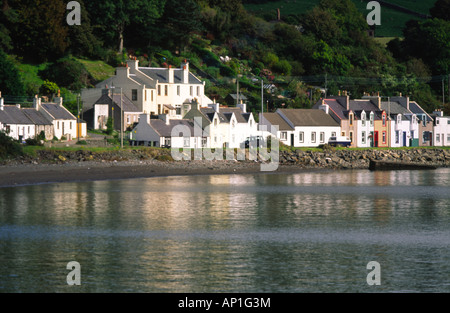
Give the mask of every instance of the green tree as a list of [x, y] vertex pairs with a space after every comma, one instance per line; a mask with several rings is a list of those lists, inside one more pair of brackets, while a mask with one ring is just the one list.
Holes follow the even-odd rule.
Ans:
[[23, 95], [25, 91], [23, 90], [25, 89], [20, 77], [19, 73], [14, 64], [4, 52], [0, 49], [0, 80], [1, 92], [5, 95], [12, 95], [16, 96]]
[[68, 30], [68, 26], [65, 22], [66, 10], [66, 2], [62, 0], [16, 0], [10, 4], [17, 14], [17, 20], [10, 31], [12, 36], [17, 54], [24, 57], [28, 60], [37, 63], [44, 62], [48, 60], [54, 60], [63, 55], [68, 45], [67, 40]]
[[404, 30], [404, 34], [405, 38], [403, 42], [403, 51], [413, 57], [420, 59], [431, 69], [434, 75], [445, 74], [450, 73], [450, 21], [435, 18], [423, 21], [409, 21]]
[[58, 85], [55, 83], [47, 80], [46, 79], [40, 88], [39, 91], [41, 95], [49, 97], [50, 99], [55, 95], [58, 93], [59, 89]]
[[161, 16], [166, 0], [161, 0], [91, 0], [85, 3], [87, 9], [91, 20], [95, 20], [98, 29], [97, 33], [106, 43], [113, 42], [113, 47], [117, 47], [118, 52], [121, 54], [124, 46], [124, 36], [126, 29], [132, 22], [144, 28], [152, 24]]
[[450, 21], [450, 0], [437, 0], [434, 5], [430, 10], [431, 15], [436, 18], [443, 19], [447, 21]]

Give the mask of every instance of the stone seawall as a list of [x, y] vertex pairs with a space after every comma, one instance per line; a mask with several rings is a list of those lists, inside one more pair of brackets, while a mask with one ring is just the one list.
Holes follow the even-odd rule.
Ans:
[[[382, 150], [370, 149], [362, 150], [329, 148], [321, 150], [282, 150], [279, 154], [279, 164], [284, 165], [291, 165], [297, 168], [355, 169], [369, 169], [370, 160], [383, 161], [393, 161], [420, 164], [434, 165], [438, 167], [446, 167], [450, 166], [450, 149], [429, 148], [401, 149], [390, 149]], [[177, 163], [181, 165], [185, 162], [187, 167], [195, 162], [199, 167], [203, 163], [207, 165], [213, 163], [219, 167], [221, 163], [229, 167], [236, 162], [230, 161], [174, 161], [171, 155], [171, 149], [160, 149], [149, 148], [145, 149], [127, 149], [97, 152], [81, 149], [77, 151], [57, 150], [46, 149], [37, 151], [33, 156], [28, 155], [2, 162], [3, 165], [38, 164], [59, 164], [93, 162], [108, 163], [113, 162], [117, 163], [124, 162], [158, 161], [168, 163]], [[254, 163], [254, 161], [239, 161], [240, 165]]]
[[415, 149], [395, 149], [377, 150], [373, 149], [361, 150], [334, 150], [312, 151], [299, 150], [289, 151], [280, 151], [280, 164], [293, 164], [307, 168], [353, 169], [369, 169], [370, 160], [383, 161], [394, 161], [415, 164], [425, 164], [434, 165], [438, 167], [446, 167], [450, 166], [450, 150], [436, 148], [424, 149], [419, 148]]

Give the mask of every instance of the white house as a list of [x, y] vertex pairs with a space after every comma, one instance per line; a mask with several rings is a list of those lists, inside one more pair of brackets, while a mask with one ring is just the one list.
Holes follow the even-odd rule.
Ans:
[[20, 108], [20, 104], [16, 105], [4, 105], [4, 99], [0, 97], [0, 131], [3, 131], [11, 137], [21, 142], [25, 140], [30, 138], [34, 138], [36, 133], [35, 129], [35, 125], [33, 121], [26, 116]]
[[266, 125], [266, 119], [272, 119], [271, 125], [278, 125], [279, 129], [278, 134], [278, 139], [285, 144], [296, 147], [316, 147], [328, 143], [330, 137], [337, 136], [340, 132], [340, 125], [328, 114], [324, 110], [310, 109], [278, 109], [274, 114], [278, 114], [281, 119], [268, 113], [269, 115], [264, 114], [262, 123]]
[[356, 129], [358, 133], [356, 137], [357, 142], [356, 143], [356, 147], [371, 147], [371, 141], [370, 139], [374, 132], [374, 120], [375, 116], [373, 111], [367, 112], [364, 110], [359, 111], [355, 111], [354, 113], [356, 117], [355, 122], [357, 125]]
[[59, 96], [55, 98], [55, 103], [44, 103], [41, 99], [36, 96], [33, 101], [33, 108], [42, 113], [46, 116], [46, 118], [52, 121], [54, 132], [54, 136], [60, 140], [63, 136], [68, 140], [72, 140], [77, 138], [77, 118], [71, 113], [63, 106], [63, 98]]
[[277, 113], [259, 113], [259, 126], [265, 129], [263, 137], [266, 138], [270, 135], [280, 140], [281, 143], [289, 146], [294, 145], [294, 138], [295, 128], [293, 127], [286, 121]]
[[138, 123], [131, 133], [131, 138], [132, 145], [140, 145], [158, 147], [183, 148], [202, 148], [202, 133], [200, 129], [194, 130], [194, 121], [183, 119], [169, 119], [167, 115], [162, 115], [157, 119], [151, 119], [149, 114], [140, 114]]
[[450, 146], [450, 116], [444, 116], [443, 112], [442, 110], [438, 110], [433, 112], [434, 120], [434, 128], [433, 132], [434, 136], [434, 146]]
[[204, 93], [206, 84], [189, 71], [189, 64], [186, 60], [182, 63], [180, 68], [174, 68], [170, 66], [165, 68], [139, 67], [139, 61], [135, 59], [127, 61], [125, 66], [117, 68], [115, 75], [97, 84], [95, 89], [86, 89], [82, 90], [82, 97], [84, 112], [92, 109], [95, 102], [99, 99], [102, 94], [102, 89], [108, 89], [114, 87], [116, 93], [120, 92], [129, 98], [132, 102], [141, 112], [156, 116], [162, 114], [165, 106], [169, 105], [176, 109], [176, 117], [181, 119], [183, 115], [182, 108], [184, 103], [190, 103], [195, 99], [202, 106], [206, 106], [212, 102]]

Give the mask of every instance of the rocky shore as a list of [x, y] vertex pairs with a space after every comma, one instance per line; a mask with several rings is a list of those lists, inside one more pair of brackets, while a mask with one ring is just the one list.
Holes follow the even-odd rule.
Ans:
[[[46, 150], [37, 150], [34, 156], [22, 156], [12, 160], [4, 161], [0, 164], [0, 187], [15, 186], [29, 184], [76, 181], [121, 179], [181, 175], [195, 175], [261, 173], [261, 163], [256, 161], [216, 160], [211, 161], [205, 160], [199, 160], [173, 161], [170, 150], [158, 149], [141, 149], [135, 150], [129, 149], [97, 152], [88, 150]], [[417, 148], [418, 149], [360, 150], [333, 149], [305, 150], [288, 150], [280, 151], [278, 169], [272, 173], [288, 172], [292, 173], [309, 170], [369, 169], [370, 160], [394, 161], [418, 164], [431, 164], [437, 167], [448, 167], [450, 163], [450, 150], [446, 149], [432, 148], [427, 149]]]

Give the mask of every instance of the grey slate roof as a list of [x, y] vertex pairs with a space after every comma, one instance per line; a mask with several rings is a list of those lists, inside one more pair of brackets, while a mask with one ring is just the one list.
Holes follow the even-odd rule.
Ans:
[[264, 119], [270, 123], [270, 125], [274, 126], [278, 126], [279, 131], [293, 131], [294, 129], [277, 113], [263, 113], [263, 119]]
[[32, 120], [26, 115], [24, 114], [23, 110], [18, 108], [17, 106], [5, 105], [4, 110], [0, 110], [0, 121], [4, 124], [34, 124]]
[[191, 138], [194, 134], [194, 123], [190, 120], [183, 119], [179, 120], [178, 119], [174, 120], [170, 120], [168, 126], [163, 120], [157, 119], [151, 119], [150, 122], [150, 126], [162, 137], [171, 137], [172, 135], [172, 131], [175, 126], [180, 125], [186, 126], [190, 129]]
[[52, 121], [47, 118], [43, 113], [33, 108], [25, 108], [21, 110], [23, 111], [23, 113], [31, 120], [32, 120], [35, 125], [52, 125]]
[[[156, 81], [157, 80], [161, 83], [168, 83], [169, 81], [169, 72], [167, 68], [158, 68], [142, 67], [137, 68], [143, 73]], [[182, 84], [183, 74], [183, 69], [173, 69], [174, 75], [174, 83], [178, 84]], [[200, 80], [191, 73], [189, 71], [189, 81], [188, 79], [189, 84], [203, 84], [201, 80]]]
[[44, 109], [55, 119], [66, 120], [72, 120], [77, 118], [74, 116], [63, 107], [55, 103], [42, 103], [41, 106]]
[[285, 115], [295, 126], [339, 126], [339, 123], [334, 120], [330, 115], [319, 109], [279, 109], [279, 111]]
[[219, 111], [225, 114], [234, 113], [235, 116], [238, 123], [246, 123], [249, 121], [242, 115], [245, 114], [240, 107], [220, 107]]
[[[111, 106], [114, 98], [114, 100], [115, 105], [120, 109], [122, 105], [122, 108], [124, 112], [141, 112], [133, 103], [129, 98], [122, 94], [122, 97], [121, 96], [120, 94], [115, 94], [111, 97], [110, 95], [104, 94], [96, 101], [94, 105], [97, 104], [106, 104], [110, 106]], [[121, 103], [121, 98], [122, 98], [122, 102]]]

